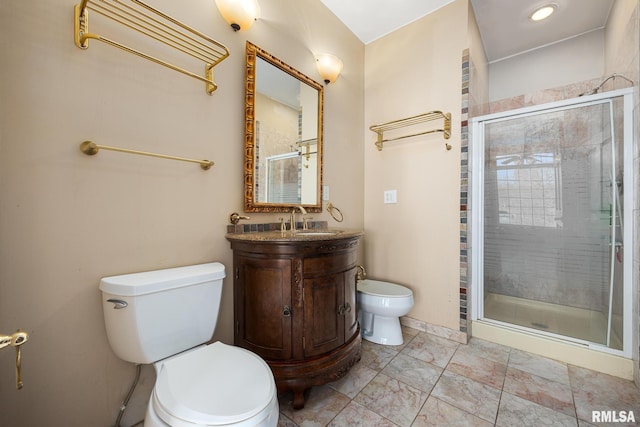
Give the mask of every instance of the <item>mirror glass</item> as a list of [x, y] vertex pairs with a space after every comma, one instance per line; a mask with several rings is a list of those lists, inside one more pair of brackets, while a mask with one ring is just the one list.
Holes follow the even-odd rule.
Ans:
[[292, 206], [301, 205], [309, 212], [321, 212], [323, 86], [248, 41], [246, 47], [245, 122], [245, 212], [288, 212]]

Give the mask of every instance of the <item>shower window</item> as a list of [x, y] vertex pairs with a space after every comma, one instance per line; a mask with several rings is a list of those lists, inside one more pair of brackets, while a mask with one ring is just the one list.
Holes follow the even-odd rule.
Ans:
[[554, 154], [550, 153], [536, 153], [529, 155], [495, 155], [496, 163], [497, 195], [500, 224], [525, 225], [548, 227], [557, 227], [561, 225], [561, 210], [559, 197], [560, 189], [560, 160], [556, 161]]

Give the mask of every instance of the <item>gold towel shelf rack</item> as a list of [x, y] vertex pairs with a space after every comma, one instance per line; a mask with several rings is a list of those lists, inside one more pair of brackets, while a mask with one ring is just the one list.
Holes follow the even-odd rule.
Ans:
[[[82, 49], [88, 49], [90, 39], [98, 40], [110, 45], [197, 79], [206, 83], [206, 91], [210, 96], [216, 90], [217, 86], [213, 79], [213, 67], [229, 56], [229, 51], [225, 46], [192, 28], [146, 4], [139, 0], [82, 0], [80, 4], [74, 6], [74, 34], [76, 46]], [[191, 71], [125, 45], [104, 36], [89, 32], [89, 10], [149, 37], [154, 40], [177, 50], [205, 64], [204, 77]]]
[[80, 144], [80, 151], [88, 155], [94, 155], [98, 153], [99, 149], [122, 152], [125, 153], [141, 155], [188, 162], [194, 163], [198, 163], [203, 170], [209, 170], [214, 164], [214, 162], [207, 160], [199, 160], [167, 155], [135, 150], [116, 147], [99, 145], [91, 141], [85, 141]]
[[[403, 119], [393, 121], [382, 124], [370, 126], [370, 130], [376, 133], [378, 137], [375, 144], [378, 150], [381, 151], [385, 142], [427, 134], [437, 132], [443, 132], [445, 139], [449, 139], [451, 130], [451, 113], [444, 113], [441, 111], [432, 111], [430, 112]], [[434, 129], [397, 137], [384, 139], [384, 132], [410, 126], [431, 121], [439, 119], [444, 119], [443, 129]], [[451, 150], [451, 145], [445, 142], [445, 146], [447, 150]]]

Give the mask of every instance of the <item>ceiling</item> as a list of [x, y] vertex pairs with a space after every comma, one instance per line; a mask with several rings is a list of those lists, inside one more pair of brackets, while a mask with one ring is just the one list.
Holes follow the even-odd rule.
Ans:
[[[604, 27], [614, 0], [470, 0], [478, 23], [488, 60], [491, 62]], [[454, 0], [321, 0], [360, 40], [367, 44], [445, 6]], [[528, 19], [529, 14], [538, 7], [550, 3], [557, 4], [557, 10], [548, 20], [535, 23]]]

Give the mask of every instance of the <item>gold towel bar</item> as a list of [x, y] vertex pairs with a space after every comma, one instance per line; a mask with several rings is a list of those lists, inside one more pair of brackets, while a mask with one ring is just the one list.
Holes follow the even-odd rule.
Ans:
[[[177, 20], [155, 9], [139, 0], [82, 0], [80, 4], [74, 6], [74, 33], [76, 46], [82, 49], [88, 49], [89, 39], [101, 41], [118, 48], [202, 81], [206, 83], [206, 92], [210, 95], [216, 90], [217, 86], [213, 80], [213, 67], [229, 56], [229, 51], [225, 46]], [[88, 10], [92, 11], [141, 34], [205, 63], [204, 77], [158, 58], [97, 34], [89, 32]]]
[[[445, 139], [449, 139], [451, 130], [451, 113], [444, 113], [441, 111], [432, 111], [430, 112], [403, 119], [393, 121], [378, 125], [374, 125], [370, 126], [370, 130], [376, 133], [378, 137], [375, 144], [378, 150], [381, 151], [383, 147], [383, 143], [400, 139], [422, 135], [437, 132], [443, 132]], [[440, 119], [440, 118], [444, 119], [444, 124], [442, 129], [435, 129], [392, 138], [384, 139], [383, 135], [385, 131], [393, 130], [434, 120]], [[449, 150], [452, 148], [450, 144], [446, 143], [445, 144], [446, 149]]]
[[194, 163], [198, 163], [203, 170], [209, 170], [214, 164], [214, 162], [207, 160], [198, 160], [174, 156], [160, 154], [136, 150], [126, 149], [123, 148], [99, 145], [91, 141], [85, 141], [80, 144], [80, 151], [88, 155], [94, 155], [98, 153], [99, 149], [122, 152], [132, 154], [142, 155], [160, 158], [182, 161]]

